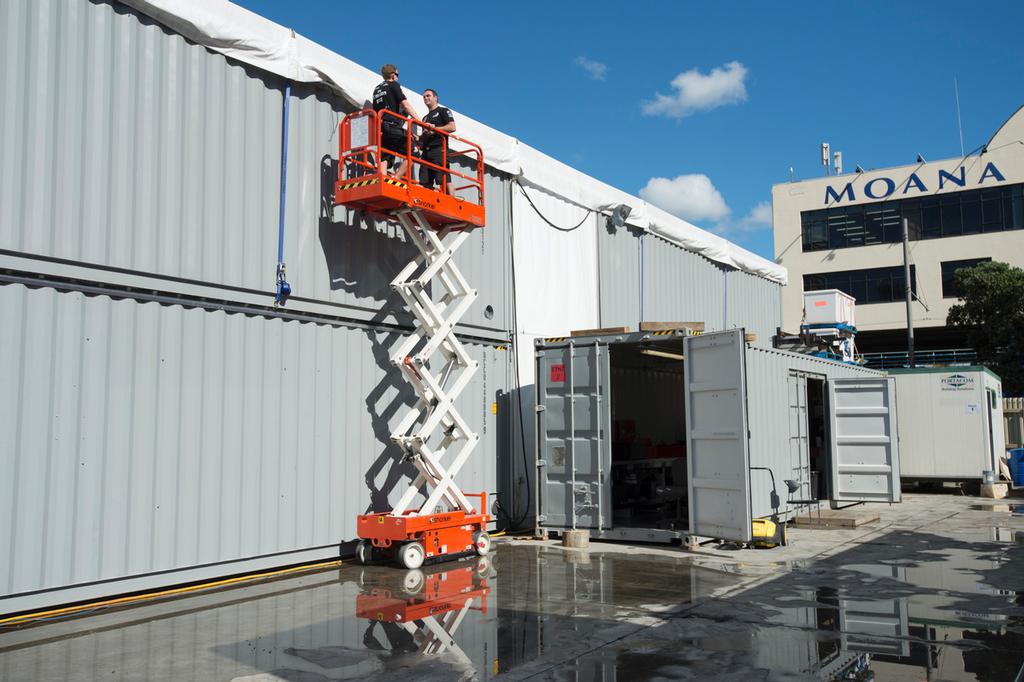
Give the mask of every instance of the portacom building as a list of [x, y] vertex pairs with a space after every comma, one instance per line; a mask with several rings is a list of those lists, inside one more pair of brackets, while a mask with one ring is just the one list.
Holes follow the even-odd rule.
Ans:
[[899, 354], [906, 351], [906, 308], [901, 227], [904, 217], [908, 222], [911, 284], [915, 297], [912, 309], [918, 363], [968, 361], [974, 358], [963, 331], [946, 326], [947, 311], [958, 301], [953, 276], [958, 269], [993, 260], [1024, 267], [1024, 107], [1020, 107], [996, 132], [987, 144], [961, 158], [927, 162], [920, 158], [913, 165], [843, 174], [772, 186], [775, 259], [789, 270], [791, 280], [782, 292], [784, 331], [797, 331], [803, 317], [803, 291], [838, 289], [856, 297], [857, 346], [872, 364], [901, 364]]

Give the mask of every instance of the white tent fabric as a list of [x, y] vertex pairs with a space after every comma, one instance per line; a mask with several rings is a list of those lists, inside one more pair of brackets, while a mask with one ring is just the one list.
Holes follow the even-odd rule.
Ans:
[[[355, 106], [362, 107], [380, 78], [377, 74], [278, 24], [225, 0], [121, 0], [127, 5], [197, 43], [239, 61], [297, 82], [320, 82], [329, 85]], [[628, 224], [656, 233], [712, 260], [786, 285], [788, 277], [785, 268], [655, 207], [634, 196], [605, 184], [457, 111], [460, 135], [481, 145], [487, 165], [518, 178], [524, 183], [543, 190], [587, 209], [604, 212], [619, 204], [631, 206]], [[407, 90], [407, 96], [414, 97], [417, 93]]]

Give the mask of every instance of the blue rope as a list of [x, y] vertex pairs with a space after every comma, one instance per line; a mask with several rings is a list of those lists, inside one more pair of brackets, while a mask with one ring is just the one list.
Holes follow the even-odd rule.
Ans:
[[284, 111], [282, 133], [281, 185], [280, 200], [278, 255], [278, 260], [276, 274], [276, 289], [275, 302], [280, 305], [284, 304], [291, 292], [291, 288], [285, 278], [285, 265], [283, 260], [285, 227], [287, 164], [288, 155], [289, 121], [291, 90], [291, 83], [287, 80], [284, 98]]

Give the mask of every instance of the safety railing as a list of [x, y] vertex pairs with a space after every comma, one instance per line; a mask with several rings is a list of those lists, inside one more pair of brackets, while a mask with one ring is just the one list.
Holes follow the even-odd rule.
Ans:
[[[371, 176], [388, 176], [412, 185], [421, 186], [419, 169], [430, 169], [440, 174], [441, 186], [439, 191], [479, 205], [483, 205], [484, 166], [482, 150], [477, 144], [433, 126], [387, 110], [377, 111], [367, 109], [347, 115], [340, 123], [340, 140], [339, 159], [341, 171], [339, 180], [346, 181]], [[414, 130], [433, 133], [441, 137], [441, 163], [434, 163], [417, 152], [420, 136]], [[385, 121], [394, 121], [392, 129], [397, 132], [400, 126], [405, 142], [403, 150], [385, 149], [383, 145], [383, 133]], [[392, 157], [386, 173], [383, 163], [385, 157]], [[402, 165], [402, 174], [394, 175], [392, 171]]]
[[[940, 350], [916, 350], [915, 355], [915, 366], [921, 366], [967, 364], [974, 362], [977, 358], [976, 350], [971, 349], [944, 349]], [[864, 353], [863, 357], [865, 366], [876, 369], [884, 369], [897, 368], [909, 366], [909, 354], [905, 351], [897, 351], [893, 352]]]

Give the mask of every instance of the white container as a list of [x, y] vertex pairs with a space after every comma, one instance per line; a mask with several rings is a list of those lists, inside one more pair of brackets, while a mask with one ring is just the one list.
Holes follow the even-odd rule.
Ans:
[[1005, 456], [1003, 425], [1001, 379], [982, 366], [965, 367], [927, 367], [889, 371], [896, 381], [901, 462], [901, 475], [904, 479], [961, 480], [981, 480], [985, 471], [998, 471], [998, 460]]
[[804, 298], [805, 324], [846, 324], [855, 327], [855, 298], [837, 289], [830, 289], [804, 292]]

